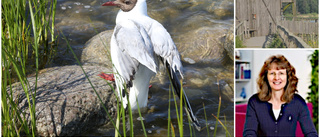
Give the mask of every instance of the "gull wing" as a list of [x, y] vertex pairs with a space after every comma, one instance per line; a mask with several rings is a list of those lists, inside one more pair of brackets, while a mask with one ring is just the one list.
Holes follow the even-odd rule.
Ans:
[[180, 56], [178, 51], [170, 35], [164, 27], [158, 22], [154, 20], [152, 24], [152, 28], [149, 33], [153, 45], [154, 51], [158, 56], [162, 57], [162, 58], [165, 65], [167, 61], [169, 64], [169, 65], [175, 72], [178, 71], [183, 78], [182, 71], [182, 64], [180, 60]]
[[145, 29], [133, 21], [128, 20], [124, 23], [118, 23], [114, 31], [113, 37], [111, 43], [116, 45], [117, 50], [113, 50], [116, 52], [115, 57], [113, 57], [113, 62], [117, 71], [125, 81], [127, 83], [132, 80], [134, 75], [137, 70], [139, 63], [145, 66], [151, 70], [156, 73], [157, 66], [156, 65], [153, 53], [153, 49], [152, 44]]

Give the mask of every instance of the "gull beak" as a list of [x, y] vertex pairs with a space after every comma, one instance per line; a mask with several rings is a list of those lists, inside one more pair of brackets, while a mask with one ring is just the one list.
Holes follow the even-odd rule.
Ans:
[[118, 6], [113, 2], [115, 1], [111, 1], [107, 2], [101, 5], [104, 6]]

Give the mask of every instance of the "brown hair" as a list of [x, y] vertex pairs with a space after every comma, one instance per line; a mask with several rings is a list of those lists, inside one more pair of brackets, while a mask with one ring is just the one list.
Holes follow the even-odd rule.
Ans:
[[296, 88], [297, 88], [298, 79], [295, 74], [295, 69], [288, 61], [283, 55], [274, 55], [270, 57], [264, 62], [264, 63], [263, 67], [262, 67], [257, 80], [258, 87], [259, 91], [258, 92], [258, 96], [261, 101], [269, 101], [271, 98], [272, 93], [271, 92], [271, 88], [268, 81], [267, 75], [269, 70], [272, 63], [275, 63], [277, 66], [276, 70], [277, 69], [286, 69], [287, 77], [287, 82], [285, 87], [284, 88], [284, 92], [282, 96], [281, 97], [281, 101], [290, 102], [293, 98], [294, 93], [297, 92], [298, 92]]

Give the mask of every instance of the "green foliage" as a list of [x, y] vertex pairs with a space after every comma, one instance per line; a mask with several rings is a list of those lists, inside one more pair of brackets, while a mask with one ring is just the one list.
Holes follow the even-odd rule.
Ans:
[[[292, 6], [291, 4], [289, 7], [288, 6], [286, 10], [285, 8], [284, 14], [292, 14]], [[288, 4], [283, 4], [282, 7], [283, 8]]]
[[[56, 4], [57, 0], [44, 0], [40, 1], [36, 0], [19, 0], [17, 1], [11, 0], [2, 1], [1, 9], [2, 11], [2, 22], [1, 49], [2, 57], [1, 61], [2, 69], [2, 73], [1, 92], [2, 96], [1, 101], [2, 111], [1, 115], [2, 133], [3, 136], [19, 136], [22, 131], [28, 136], [36, 136], [35, 104], [35, 99], [37, 83], [38, 70], [44, 67], [54, 52], [51, 47], [52, 47], [55, 40], [54, 31], [54, 21]], [[15, 102], [14, 98], [12, 88], [13, 79], [20, 82], [27, 98], [28, 106], [28, 110], [30, 114], [31, 123], [27, 123], [25, 114], [18, 108], [18, 102]], [[34, 91], [29, 91], [31, 88], [27, 79], [27, 73], [36, 72], [36, 79]], [[51, 43], [49, 41], [51, 37]]]
[[318, 77], [319, 71], [319, 52], [318, 50], [315, 50], [313, 54], [310, 57], [310, 62], [312, 67], [311, 78], [311, 86], [310, 84], [309, 89], [312, 91], [308, 93], [307, 101], [312, 103], [313, 107], [313, 121], [315, 125], [317, 130], [318, 130], [319, 127], [318, 122], [319, 115], [318, 112], [319, 109], [318, 104], [319, 97], [318, 86], [319, 81]]
[[319, 44], [318, 40], [318, 36], [315, 34], [303, 34], [306, 35], [302, 37], [304, 41], [306, 41], [307, 44], [313, 48], [318, 48], [318, 42]]
[[275, 34], [273, 37], [273, 41], [271, 43], [268, 47], [269, 48], [285, 48], [285, 46], [280, 37], [278, 36], [280, 35]]
[[314, 13], [318, 13], [318, 0], [296, 0], [297, 4], [297, 8], [298, 12], [302, 13], [300, 14]]
[[243, 45], [243, 42], [238, 35], [237, 37], [236, 35], [236, 40], [235, 45], [236, 43], [236, 48], [244, 48], [247, 46]]
[[36, 66], [36, 53], [40, 57], [38, 61], [39, 61], [39, 69], [43, 68], [52, 58], [55, 53], [55, 41], [56, 37], [54, 34], [54, 24], [55, 12], [56, 4], [57, 0], [44, 0], [40, 1], [36, 0], [20, 0], [18, 1], [8, 0], [2, 2], [2, 33], [2, 45], [6, 51], [12, 55], [14, 60], [15, 61], [20, 64], [23, 69], [22, 71], [27, 74], [33, 72]]
[[[318, 2], [320, 1], [316, 0], [296, 0], [297, 12], [299, 12], [301, 14], [316, 13], [318, 13]], [[292, 14], [292, 6], [289, 6], [284, 12], [284, 14]], [[285, 6], [284, 4], [283, 6]]]

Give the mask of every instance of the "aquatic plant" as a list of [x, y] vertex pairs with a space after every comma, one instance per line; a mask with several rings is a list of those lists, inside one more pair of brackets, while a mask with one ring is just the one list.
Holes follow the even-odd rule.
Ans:
[[[2, 96], [1, 100], [2, 114], [2, 136], [19, 136], [22, 132], [28, 136], [36, 136], [35, 97], [37, 89], [37, 82], [38, 70], [46, 65], [55, 52], [53, 49], [56, 37], [54, 33], [54, 24], [55, 12], [57, 0], [45, 0], [41, 1], [35, 0], [21, 0], [17, 1], [13, 0], [7, 0], [2, 2], [2, 26], [1, 45], [2, 60], [1, 58], [2, 72], [1, 92]], [[27, 98], [28, 104], [28, 110], [30, 113], [31, 123], [27, 123], [26, 116], [18, 107], [17, 97], [13, 97], [12, 83], [19, 80]], [[27, 76], [30, 72], [35, 72], [36, 78], [35, 87], [35, 91], [29, 91], [31, 88], [28, 81]]]

